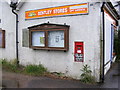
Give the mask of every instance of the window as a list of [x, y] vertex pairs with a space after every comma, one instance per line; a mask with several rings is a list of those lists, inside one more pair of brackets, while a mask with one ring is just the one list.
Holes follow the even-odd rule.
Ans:
[[64, 47], [64, 30], [59, 31], [57, 30], [55, 31], [49, 31], [48, 34], [48, 47]]
[[0, 30], [0, 48], [5, 48], [5, 30]]
[[29, 38], [30, 42], [29, 44], [30, 48], [36, 49], [40, 49], [55, 50], [62, 50], [67, 51], [69, 47], [69, 26], [67, 25], [62, 25], [52, 24], [47, 23], [43, 24], [35, 26], [29, 27], [29, 32], [30, 40]]
[[45, 32], [43, 31], [32, 31], [32, 46], [45, 47]]
[[23, 29], [22, 30], [22, 47], [29, 47], [29, 29], [25, 28]]

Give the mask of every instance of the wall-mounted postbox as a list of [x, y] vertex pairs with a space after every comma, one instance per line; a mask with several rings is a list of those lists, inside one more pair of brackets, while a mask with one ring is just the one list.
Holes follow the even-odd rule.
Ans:
[[84, 46], [83, 42], [75, 42], [74, 53], [74, 61], [77, 62], [83, 62], [84, 60], [84, 49], [83, 44]]

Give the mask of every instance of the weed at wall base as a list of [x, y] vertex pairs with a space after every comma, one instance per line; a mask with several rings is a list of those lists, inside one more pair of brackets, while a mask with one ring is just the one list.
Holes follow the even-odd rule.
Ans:
[[[2, 69], [4, 69], [8, 71], [18, 72], [17, 71], [17, 65], [16, 64], [11, 62], [12, 60], [8, 62], [5, 58], [4, 60], [1, 60], [2, 64]], [[15, 62], [15, 58], [14, 61], [12, 62]]]
[[81, 75], [81, 80], [79, 81], [82, 81], [84, 83], [94, 84], [95, 82], [95, 77], [91, 75], [92, 71], [90, 69], [90, 65], [89, 67], [86, 63], [86, 65], [83, 65], [83, 67], [81, 71], [83, 72]]

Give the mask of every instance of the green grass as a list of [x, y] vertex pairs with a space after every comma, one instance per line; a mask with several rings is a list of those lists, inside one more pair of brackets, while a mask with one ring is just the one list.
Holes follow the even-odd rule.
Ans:
[[43, 74], [48, 71], [47, 70], [47, 69], [42, 66], [44, 65], [29, 65], [25, 67], [24, 71], [26, 74], [38, 76]]
[[8, 71], [18, 72], [17, 69], [17, 65], [13, 63], [9, 62], [11, 61], [8, 62], [8, 61], [4, 59], [5, 60], [1, 60], [2, 64], [2, 69], [4, 69]]
[[47, 72], [47, 69], [42, 66], [44, 65], [28, 65], [25, 67], [21, 65], [17, 66], [16, 59], [9, 61], [5, 60], [7, 59], [2, 60], [4, 59], [0, 60], [1, 63], [2, 61], [2, 69], [8, 71], [13, 72], [20, 73], [24, 74], [37, 76], [42, 75], [46, 72]]

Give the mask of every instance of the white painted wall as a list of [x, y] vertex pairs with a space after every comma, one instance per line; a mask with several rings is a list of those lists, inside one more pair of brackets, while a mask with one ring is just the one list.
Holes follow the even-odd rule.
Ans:
[[[60, 72], [64, 73], [69, 76], [71, 76], [75, 78], [80, 78], [81, 70], [84, 64], [88, 64], [93, 72], [93, 75], [97, 78], [97, 82], [99, 80], [100, 64], [100, 4], [98, 3], [90, 3], [89, 8], [89, 14], [87, 15], [69, 16], [63, 17], [49, 18], [30, 20], [25, 20], [25, 11], [30, 10], [45, 8], [51, 7], [64, 5], [67, 4], [76, 4], [73, 2], [38, 2], [40, 3], [34, 2], [26, 2], [20, 10], [19, 13], [19, 21], [20, 19], [19, 26], [19, 56], [20, 64], [24, 65], [33, 64], [43, 64], [49, 71], [54, 72]], [[58, 51], [37, 50], [30, 49], [29, 47], [22, 47], [22, 29], [27, 28], [27, 27], [43, 23], [47, 23], [48, 21], [51, 23], [59, 24], [63, 24], [65, 23], [68, 25], [70, 25], [69, 36], [69, 50], [68, 52]], [[84, 62], [74, 62], [74, 42], [76, 41], [83, 41], [84, 43]]]
[[0, 7], [2, 8], [0, 8], [2, 11], [2, 18], [1, 16], [2, 20], [2, 21], [1, 25], [2, 23], [1, 27], [4, 31], [5, 29], [6, 34], [5, 32], [6, 35], [5, 36], [5, 44], [6, 42], [5, 48], [0, 48], [0, 52], [3, 52], [0, 54], [0, 58], [5, 58], [9, 60], [14, 59], [16, 58], [15, 53], [15, 15], [13, 14], [11, 9], [9, 5], [6, 1], [2, 0], [2, 3], [0, 3]]
[[[2, 4], [1, 0], [0, 1], [0, 19], [2, 19]], [[1, 21], [0, 23], [0, 29], [2, 26]]]
[[[2, 86], [2, 66], [0, 64], [0, 86]], [[2, 17], [2, 6], [1, 8], [2, 5], [1, 0], [0, 1], [0, 20]], [[1, 58], [2, 54], [0, 51], [0, 56]], [[1, 27], [1, 21], [0, 23], [0, 29]]]

